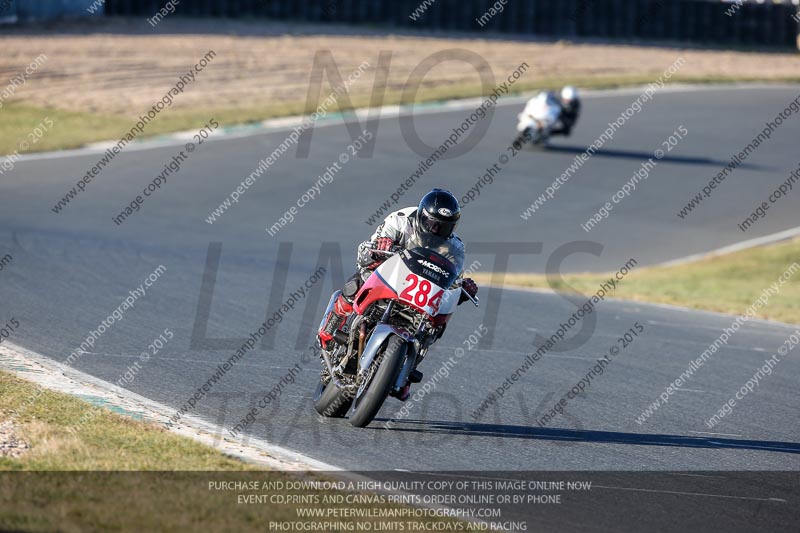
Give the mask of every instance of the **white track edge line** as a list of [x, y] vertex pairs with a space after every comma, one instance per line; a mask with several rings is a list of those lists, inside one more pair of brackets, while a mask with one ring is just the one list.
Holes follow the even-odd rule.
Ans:
[[800, 226], [792, 228], [760, 237], [745, 240], [712, 250], [707, 252], [703, 252], [651, 265], [653, 267], [664, 267], [675, 266], [693, 262], [708, 258], [729, 254], [755, 247], [763, 246], [783, 241], [792, 239], [800, 235]]
[[[176, 409], [154, 401], [58, 362], [43, 355], [6, 341], [0, 348], [0, 368], [47, 389], [69, 394], [99, 397], [109, 404], [133, 415], [139, 415], [150, 421], [164, 426]], [[247, 436], [245, 440], [236, 440], [221, 435], [222, 429], [196, 416], [184, 415], [179, 423], [166, 430], [190, 438], [245, 461], [284, 471], [340, 471], [341, 469], [293, 450], [272, 444], [263, 439]]]

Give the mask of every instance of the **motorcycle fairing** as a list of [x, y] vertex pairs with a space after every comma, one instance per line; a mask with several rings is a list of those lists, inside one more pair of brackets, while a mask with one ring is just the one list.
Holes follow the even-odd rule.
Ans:
[[[362, 315], [373, 302], [383, 299], [396, 299], [429, 316], [434, 318], [441, 315], [449, 315], [453, 313], [460, 297], [461, 288], [445, 289], [435, 283], [431, 270], [419, 265], [418, 261], [424, 261], [421, 255], [406, 250], [402, 253], [394, 256], [385, 261], [379, 268], [375, 270], [361, 287], [354, 300], [354, 309]], [[433, 302], [434, 298], [428, 298], [420, 305], [411, 297], [404, 295], [406, 289], [413, 283], [410, 279], [411, 274], [425, 280], [432, 286], [428, 294], [435, 295], [442, 291], [440, 302]], [[448, 283], [454, 277], [451, 272], [446, 275], [435, 276]], [[441, 319], [437, 322], [442, 322], [447, 319]], [[422, 274], [417, 272], [427, 272]]]

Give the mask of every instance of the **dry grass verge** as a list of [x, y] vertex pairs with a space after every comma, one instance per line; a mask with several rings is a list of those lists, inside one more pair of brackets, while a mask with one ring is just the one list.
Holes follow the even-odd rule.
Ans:
[[[48, 58], [0, 109], [0, 153], [11, 153], [28, 132], [46, 115], [53, 119], [56, 127], [31, 149], [40, 150], [79, 146], [87, 142], [114, 138], [131, 125], [131, 121], [148, 110], [210, 49], [218, 55], [147, 129], [148, 135], [198, 127], [214, 116], [223, 126], [304, 112], [314, 56], [318, 51], [330, 51], [344, 78], [366, 60], [374, 67], [348, 88], [352, 107], [369, 105], [380, 50], [392, 52], [388, 80], [378, 88], [386, 91], [385, 105], [402, 101], [405, 84], [420, 82], [416, 102], [478, 95], [482, 92], [475, 68], [460, 61], [444, 61], [428, 72], [413, 72], [422, 59], [445, 50], [461, 49], [485, 59], [482, 69], [501, 81], [524, 61], [531, 67], [513, 89], [518, 92], [570, 84], [586, 87], [609, 87], [652, 82], [681, 55], [687, 61], [671, 81], [706, 82], [745, 81], [799, 81], [797, 54], [683, 49], [670, 47], [530, 41], [381, 33], [372, 29], [300, 25], [261, 21], [174, 19], [168, 18], [154, 30], [144, 20], [104, 19], [94, 22], [68, 22], [55, 27], [10, 28], [1, 38], [0, 81], [15, 77], [41, 53]], [[322, 96], [328, 95], [329, 80], [324, 81]]]

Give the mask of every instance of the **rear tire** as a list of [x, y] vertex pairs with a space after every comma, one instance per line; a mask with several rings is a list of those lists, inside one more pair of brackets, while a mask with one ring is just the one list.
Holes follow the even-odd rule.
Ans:
[[349, 415], [350, 423], [356, 427], [366, 427], [375, 417], [389, 393], [403, 365], [408, 347], [405, 341], [400, 336], [392, 335], [387, 344], [378, 368], [361, 397], [354, 399]]
[[346, 415], [352, 404], [352, 398], [348, 396], [348, 393], [339, 388], [331, 379], [325, 386], [321, 379], [314, 394], [313, 401], [315, 410], [322, 416], [334, 418], [342, 418]]

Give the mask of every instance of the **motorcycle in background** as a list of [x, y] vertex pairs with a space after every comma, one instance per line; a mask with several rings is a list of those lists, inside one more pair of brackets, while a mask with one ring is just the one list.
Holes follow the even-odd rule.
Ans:
[[524, 110], [518, 116], [517, 130], [519, 134], [514, 143], [522, 145], [529, 143], [534, 146], [545, 146], [550, 137], [551, 131], [558, 121], [561, 113], [561, 106], [557, 97], [552, 92], [543, 92], [528, 101]]

